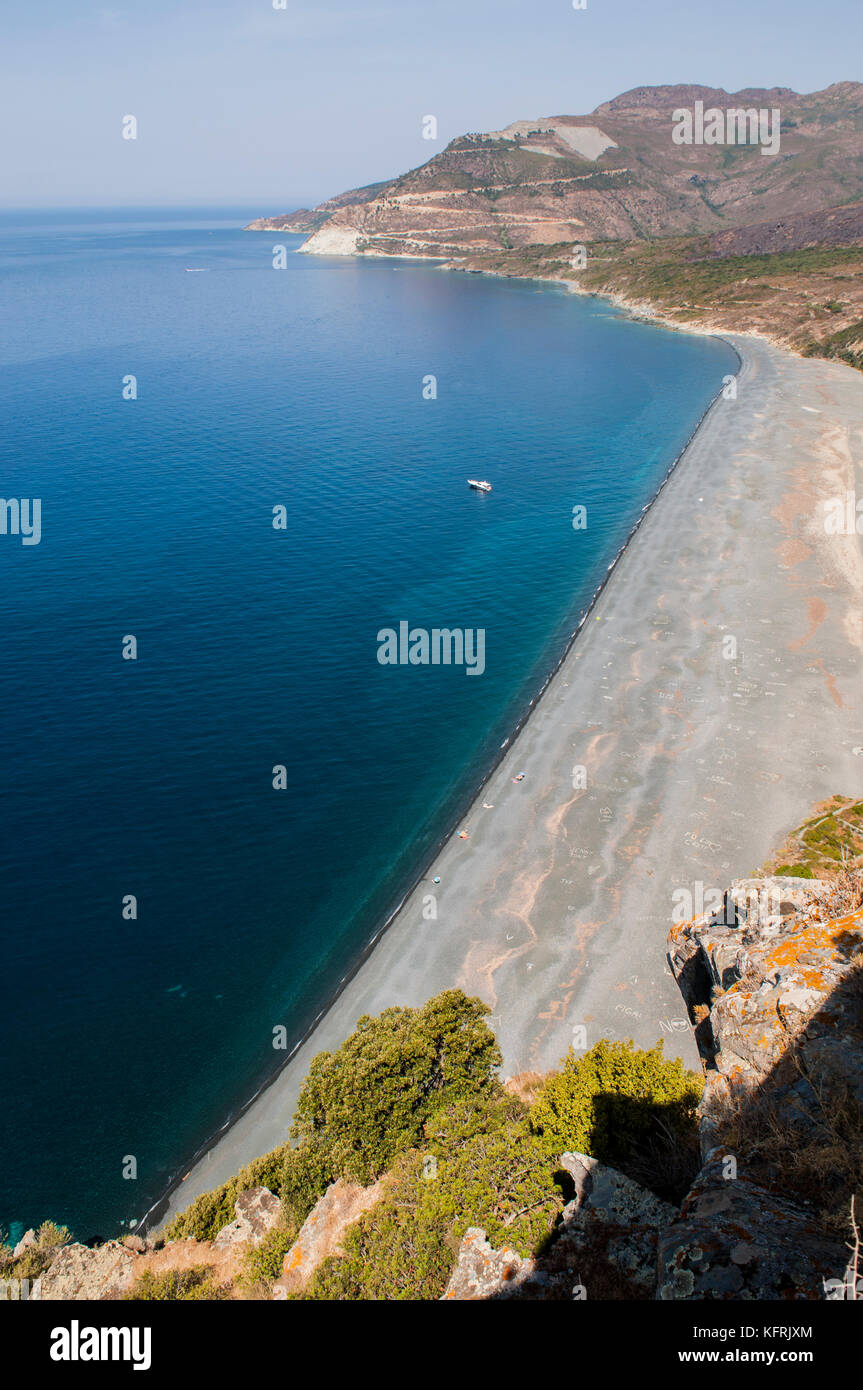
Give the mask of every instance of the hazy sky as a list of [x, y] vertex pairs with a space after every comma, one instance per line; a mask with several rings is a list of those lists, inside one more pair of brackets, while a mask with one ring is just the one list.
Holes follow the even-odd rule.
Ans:
[[[590, 111], [596, 104], [634, 86], [688, 81], [734, 89], [775, 84], [810, 92], [838, 80], [863, 79], [863, 5], [860, 0], [589, 0], [586, 11], [575, 11], [570, 0], [286, 0], [286, 10], [276, 10], [269, 0], [0, 0], [0, 203], [7, 206], [223, 203], [260, 205], [261, 214], [282, 211], [422, 164], [458, 133], [498, 128], [518, 118]], [[438, 119], [440, 141], [423, 140], [420, 119], [431, 113]], [[127, 113], [138, 118], [138, 140], [123, 140], [120, 123]]]

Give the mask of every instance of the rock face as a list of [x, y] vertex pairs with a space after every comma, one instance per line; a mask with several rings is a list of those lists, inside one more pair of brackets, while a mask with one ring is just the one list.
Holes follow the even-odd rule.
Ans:
[[563, 1209], [561, 1230], [556, 1243], [567, 1247], [576, 1263], [578, 1254], [586, 1254], [600, 1245], [604, 1257], [626, 1277], [645, 1289], [653, 1291], [656, 1284], [657, 1239], [659, 1229], [674, 1219], [677, 1213], [671, 1205], [617, 1171], [586, 1155], [567, 1152], [561, 1159], [561, 1166], [573, 1179], [577, 1196]]
[[735, 1156], [718, 1147], [702, 1169], [683, 1204], [679, 1218], [663, 1231], [658, 1247], [658, 1298], [662, 1300], [777, 1299], [823, 1299], [825, 1282], [843, 1279], [848, 1258], [844, 1244], [826, 1239], [809, 1212], [756, 1184], [742, 1174], [730, 1179], [726, 1173], [734, 1171]]
[[80, 1244], [72, 1244], [62, 1248], [51, 1266], [42, 1276], [31, 1296], [45, 1301], [74, 1300], [97, 1300], [121, 1297], [133, 1284], [136, 1256], [115, 1241], [110, 1241], [94, 1249]]
[[232, 1286], [237, 1277], [242, 1273], [247, 1246], [242, 1244], [224, 1245], [217, 1249], [213, 1241], [182, 1238], [136, 1256], [134, 1275], [136, 1282], [146, 1271], [158, 1278], [168, 1273], [179, 1274], [205, 1266], [214, 1283], [229, 1292], [227, 1297], [234, 1297]]
[[[662, 1232], [659, 1244], [659, 1297], [665, 1299], [824, 1298], [824, 1280], [842, 1280], [848, 1260], [845, 1245], [826, 1236], [805, 1203], [776, 1193], [783, 1176], [767, 1163], [768, 1187], [753, 1170], [765, 1134], [796, 1152], [796, 1145], [826, 1142], [826, 1116], [832, 1104], [863, 1104], [863, 887], [853, 874], [842, 887], [811, 880], [783, 878], [738, 880], [728, 891], [724, 913], [675, 926], [669, 936], [669, 960], [693, 1018], [708, 1073], [699, 1111], [703, 1166], [676, 1220]], [[732, 1153], [723, 1143], [733, 1133], [740, 1152]]]
[[[700, 1108], [703, 1152], [715, 1146], [717, 1120], [724, 1104], [739, 1103], [769, 1083], [773, 1107], [805, 1117], [806, 1105], [815, 1102], [811, 1077], [827, 1087], [839, 1080], [850, 1085], [863, 1104], [863, 1072], [858, 995], [854, 988], [855, 966], [863, 951], [863, 907], [848, 908], [858, 895], [853, 889], [838, 889], [810, 879], [738, 880], [728, 892], [733, 926], [703, 916], [673, 928], [669, 938], [669, 961], [693, 1016], [702, 1018], [697, 1028], [701, 1049], [709, 1068], [707, 1089]], [[792, 1047], [796, 1058], [793, 1067], [787, 1058]]]
[[294, 1244], [284, 1257], [282, 1275], [273, 1289], [273, 1298], [282, 1301], [291, 1293], [298, 1291], [305, 1285], [318, 1266], [326, 1257], [344, 1254], [341, 1243], [347, 1229], [376, 1204], [383, 1190], [384, 1179], [366, 1188], [340, 1180], [327, 1189], [305, 1221]]
[[13, 1253], [13, 1259], [18, 1259], [25, 1253], [27, 1249], [37, 1244], [37, 1239], [35, 1230], [31, 1228], [25, 1232], [14, 1248]]
[[472, 1227], [467, 1230], [462, 1240], [456, 1266], [441, 1300], [474, 1301], [518, 1295], [525, 1296], [525, 1285], [533, 1281], [535, 1265], [533, 1261], [508, 1248], [496, 1251], [489, 1244], [484, 1230]]
[[462, 1240], [458, 1259], [442, 1299], [467, 1301], [511, 1299], [546, 1300], [591, 1298], [590, 1270], [597, 1257], [617, 1269], [626, 1282], [652, 1293], [656, 1284], [657, 1241], [659, 1228], [676, 1218], [675, 1209], [627, 1177], [587, 1155], [566, 1152], [559, 1164], [573, 1179], [576, 1195], [563, 1209], [561, 1221], [549, 1251], [533, 1260], [509, 1248], [493, 1249], [481, 1228], [469, 1228]]
[[215, 1237], [212, 1248], [219, 1250], [236, 1245], [258, 1246], [264, 1238], [279, 1222], [281, 1215], [281, 1206], [278, 1198], [265, 1187], [256, 1187], [241, 1192], [235, 1202], [236, 1220], [222, 1228]]
[[31, 1298], [44, 1300], [101, 1300], [121, 1298], [146, 1271], [156, 1276], [203, 1266], [208, 1267], [215, 1282], [229, 1289], [241, 1271], [246, 1250], [259, 1244], [281, 1219], [281, 1207], [278, 1198], [264, 1187], [242, 1191], [235, 1203], [236, 1220], [221, 1230], [213, 1242], [188, 1239], [168, 1242], [156, 1250], [151, 1243], [133, 1235], [92, 1248], [75, 1243], [62, 1248], [49, 1268], [34, 1285]]

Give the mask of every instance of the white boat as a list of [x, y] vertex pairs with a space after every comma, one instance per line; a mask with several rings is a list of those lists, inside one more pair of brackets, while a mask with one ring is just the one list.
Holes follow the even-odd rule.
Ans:
[[468, 479], [469, 486], [473, 489], [488, 493], [492, 492], [492, 485], [486, 481]]

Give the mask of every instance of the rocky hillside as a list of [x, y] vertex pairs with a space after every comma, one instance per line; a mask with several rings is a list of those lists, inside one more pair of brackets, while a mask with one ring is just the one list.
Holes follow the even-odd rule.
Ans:
[[820, 247], [854, 247], [863, 245], [863, 201], [841, 207], [810, 213], [792, 215], [781, 219], [714, 233], [706, 241], [697, 243], [691, 259], [708, 259], [793, 252]]
[[[600, 106], [588, 115], [518, 120], [504, 130], [460, 136], [422, 166], [389, 181], [341, 195], [312, 210], [253, 222], [250, 229], [312, 231], [306, 250], [326, 254], [367, 253], [448, 256], [571, 241], [628, 240], [715, 231], [744, 224], [770, 222], [816, 213], [863, 197], [863, 85], [845, 81], [808, 96], [777, 88], [736, 92], [688, 85], [636, 89]], [[757, 145], [674, 144], [671, 113], [701, 100], [706, 108], [780, 108], [780, 151], [768, 159]]]
[[[807, 96], [784, 89], [754, 89], [730, 94], [718, 89], [690, 86], [635, 89], [581, 117], [565, 116], [516, 122], [504, 130], [460, 137], [426, 164], [398, 178], [343, 194], [313, 209], [251, 223], [251, 230], [311, 232], [302, 249], [310, 253], [442, 256], [447, 269], [566, 281], [581, 291], [613, 298], [629, 309], [702, 330], [760, 333], [798, 352], [837, 358], [863, 368], [863, 84], [844, 82]], [[674, 144], [672, 112], [692, 108], [697, 101], [724, 111], [731, 108], [780, 109], [780, 149], [768, 158], [752, 144]], [[584, 247], [584, 263], [574, 263], [573, 246]]]

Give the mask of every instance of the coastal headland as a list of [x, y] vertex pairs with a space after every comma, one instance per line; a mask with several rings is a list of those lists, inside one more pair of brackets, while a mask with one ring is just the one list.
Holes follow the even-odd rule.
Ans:
[[316, 1052], [339, 1045], [361, 1017], [395, 1004], [416, 1005], [452, 985], [487, 1000], [508, 1075], [553, 1067], [570, 1045], [591, 1047], [599, 1038], [630, 1038], [645, 1048], [662, 1036], [667, 1053], [698, 1065], [695, 1043], [664, 950], [681, 890], [699, 912], [699, 898], [756, 868], [820, 798], [863, 793], [863, 536], [824, 524], [837, 498], [863, 497], [863, 376], [844, 364], [796, 357], [759, 338], [727, 335], [742, 358], [735, 399], [718, 398], [614, 568], [559, 669], [459, 826], [354, 976], [283, 1070], [225, 1131], [155, 1214], [160, 1222], [286, 1138], [301, 1083]]

